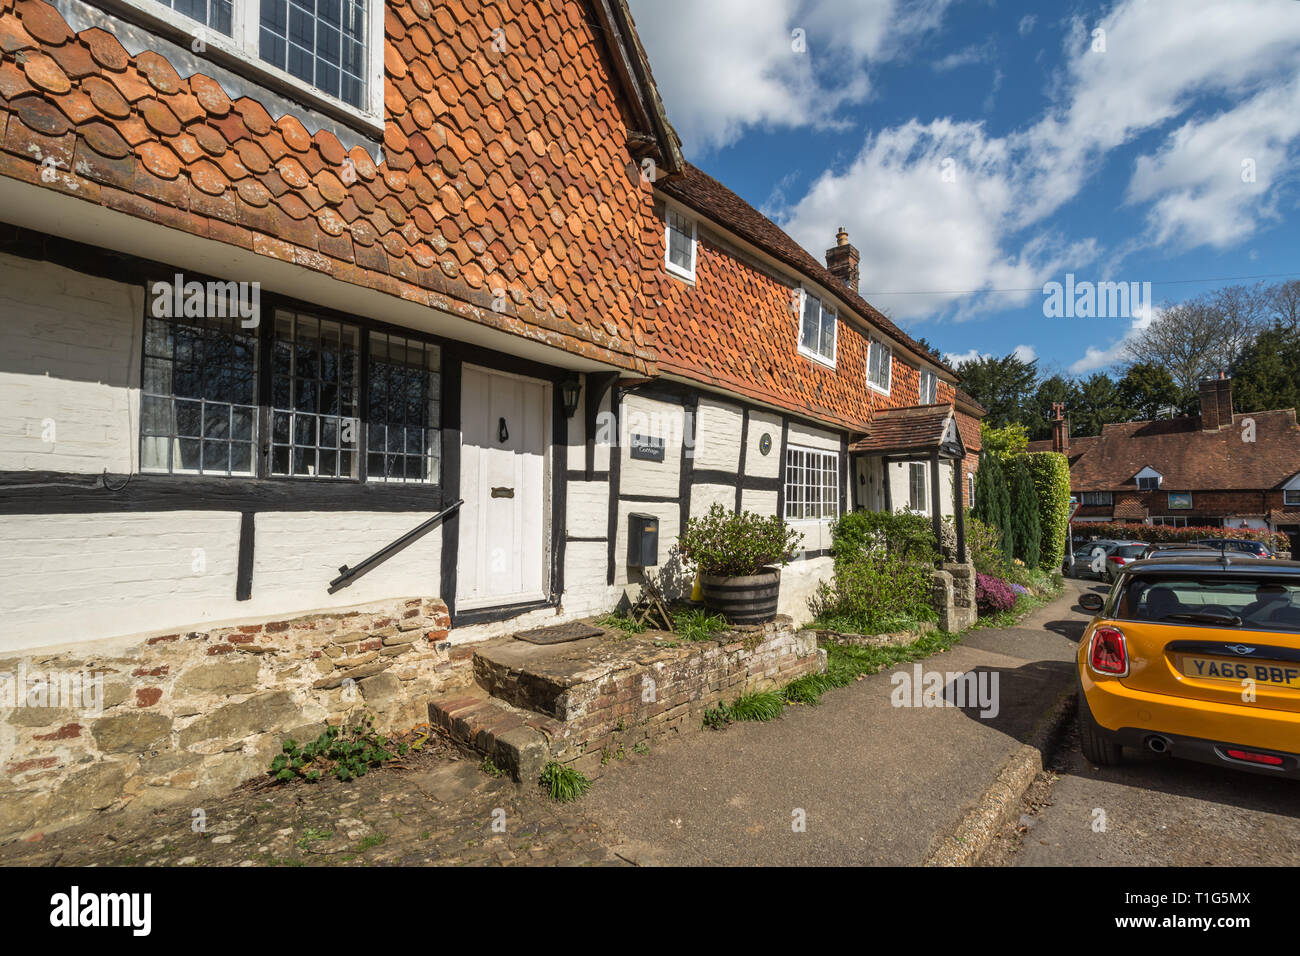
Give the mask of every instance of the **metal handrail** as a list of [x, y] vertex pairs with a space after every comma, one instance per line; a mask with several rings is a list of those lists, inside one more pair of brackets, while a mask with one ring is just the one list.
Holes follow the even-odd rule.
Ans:
[[346, 586], [404, 549], [428, 532], [438, 522], [462, 506], [464, 502], [463, 498], [456, 501], [385, 547], [371, 555], [352, 568], [346, 565], [339, 567], [340, 575], [330, 582], [328, 593], [332, 594]]

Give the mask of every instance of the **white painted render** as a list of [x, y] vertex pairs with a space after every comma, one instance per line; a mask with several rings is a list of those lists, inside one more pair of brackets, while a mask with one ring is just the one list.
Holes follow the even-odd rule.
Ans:
[[135, 429], [138, 422], [140, 361], [144, 288], [83, 275], [57, 266], [0, 254], [0, 409], [0, 469], [92, 473], [132, 471]]

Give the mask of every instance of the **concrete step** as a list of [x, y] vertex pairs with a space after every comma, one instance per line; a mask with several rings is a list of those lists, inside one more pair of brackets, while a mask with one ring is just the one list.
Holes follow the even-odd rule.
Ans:
[[542, 714], [516, 707], [493, 697], [482, 687], [477, 685], [440, 695], [431, 700], [429, 706], [429, 723], [442, 729], [456, 741], [491, 759], [496, 766], [509, 772], [516, 782], [534, 782], [540, 775], [550, 757], [550, 741], [558, 734], [559, 722]]

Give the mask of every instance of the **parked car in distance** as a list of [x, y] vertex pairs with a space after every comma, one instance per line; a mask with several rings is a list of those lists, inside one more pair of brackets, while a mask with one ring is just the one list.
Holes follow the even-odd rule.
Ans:
[[1079, 578], [1103, 575], [1105, 558], [1116, 548], [1125, 544], [1135, 544], [1139, 542], [1129, 542], [1110, 539], [1100, 539], [1077, 546], [1073, 553], [1073, 566], [1068, 556], [1063, 562], [1062, 574]]
[[1109, 583], [1113, 582], [1127, 563], [1142, 559], [1150, 546], [1145, 542], [1131, 542], [1121, 544], [1110, 551], [1106, 556], [1103, 568], [1102, 576], [1105, 581]]
[[1193, 544], [1179, 543], [1162, 543], [1150, 545], [1142, 556], [1143, 560], [1153, 557], [1186, 556], [1194, 555], [1211, 556], [1222, 556], [1223, 552], [1216, 549], [1197, 546]]
[[1093, 592], [1082, 594], [1078, 605], [1094, 614], [1080, 642], [1076, 663], [1079, 684], [1078, 707], [1081, 744], [1085, 757], [1099, 767], [1120, 763], [1125, 747], [1264, 774], [1300, 778], [1300, 582], [1300, 562], [1249, 558], [1224, 561], [1222, 555], [1204, 554], [1193, 556], [1159, 557], [1125, 565], [1107, 597]]
[[1231, 550], [1262, 558], [1274, 558], [1275, 556], [1269, 548], [1260, 542], [1249, 540], [1218, 538], [1207, 538], [1191, 542], [1196, 545], [1219, 550]]

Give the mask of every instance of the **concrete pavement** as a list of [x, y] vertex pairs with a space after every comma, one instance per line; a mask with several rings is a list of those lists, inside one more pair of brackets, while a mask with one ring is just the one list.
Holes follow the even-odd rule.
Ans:
[[778, 720], [764, 724], [739, 724], [676, 741], [602, 778], [580, 806], [603, 831], [621, 835], [620, 856], [642, 864], [713, 865], [819, 864], [823, 865], [920, 864], [938, 841], [958, 827], [1054, 704], [1074, 683], [1071, 658], [1087, 617], [1071, 608], [1088, 583], [1067, 581], [1065, 594], [1009, 630], [976, 630], [952, 650], [919, 662], [923, 672], [943, 672], [946, 697], [953, 697], [954, 684], [946, 675], [975, 672], [989, 689], [996, 674], [997, 708], [893, 706], [898, 672], [911, 682], [916, 664], [901, 665], [826, 694], [818, 706], [788, 708]]

